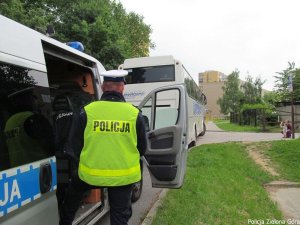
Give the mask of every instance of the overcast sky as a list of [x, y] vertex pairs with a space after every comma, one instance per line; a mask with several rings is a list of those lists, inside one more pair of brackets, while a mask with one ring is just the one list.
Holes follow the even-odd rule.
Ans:
[[248, 73], [254, 78], [259, 76], [266, 81], [264, 88], [272, 90], [274, 83], [274, 75], [288, 67], [288, 62], [296, 62], [296, 67], [300, 67], [300, 0], [294, 0], [119, 0], [127, 11], [132, 11], [144, 17], [144, 22], [152, 27], [151, 39], [156, 44], [156, 48], [150, 52], [150, 56], [163, 55], [172, 55], [181, 61], [197, 82], [197, 73], [209, 70], [215, 70], [229, 74], [237, 68], [240, 72], [240, 78], [244, 80]]

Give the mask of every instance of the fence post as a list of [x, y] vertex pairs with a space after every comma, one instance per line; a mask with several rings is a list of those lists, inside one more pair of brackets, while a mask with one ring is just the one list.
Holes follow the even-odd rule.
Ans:
[[291, 103], [291, 115], [292, 129], [292, 138], [295, 139], [295, 131], [294, 126], [295, 122], [294, 119], [295, 121], [294, 116], [294, 103], [293, 98], [292, 96]]

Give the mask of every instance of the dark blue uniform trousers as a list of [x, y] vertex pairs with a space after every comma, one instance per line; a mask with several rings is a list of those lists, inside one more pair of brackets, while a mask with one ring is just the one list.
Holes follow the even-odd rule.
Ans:
[[[115, 187], [108, 187], [108, 196], [110, 207], [110, 219], [111, 225], [127, 225], [128, 221], [132, 214], [131, 202], [131, 198], [132, 184], [128, 185]], [[73, 177], [71, 181], [62, 205], [60, 211], [60, 225], [71, 225], [77, 211], [81, 203], [84, 193], [89, 190], [95, 188], [100, 188], [98, 187], [92, 186], [82, 181], [77, 175]]]

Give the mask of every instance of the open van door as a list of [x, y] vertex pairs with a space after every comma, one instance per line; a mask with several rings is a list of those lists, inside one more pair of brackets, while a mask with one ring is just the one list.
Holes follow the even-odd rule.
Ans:
[[168, 188], [180, 188], [183, 184], [186, 167], [188, 149], [187, 138], [187, 110], [186, 91], [184, 85], [173, 85], [160, 88], [154, 90], [140, 103], [139, 107], [144, 115], [145, 121], [149, 128], [147, 135], [147, 148], [144, 156], [144, 160], [149, 170], [153, 187]]

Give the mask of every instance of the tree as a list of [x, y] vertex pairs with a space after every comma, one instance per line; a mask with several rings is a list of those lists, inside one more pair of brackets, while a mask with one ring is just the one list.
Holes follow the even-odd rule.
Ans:
[[[241, 106], [242, 93], [239, 88], [240, 84], [239, 75], [239, 71], [233, 71], [229, 76], [228, 74], [227, 80], [222, 88], [223, 90], [223, 97], [219, 98], [217, 102], [220, 106], [220, 111], [224, 114], [232, 113], [232, 115], [239, 115], [240, 110]], [[237, 119], [235, 119], [235, 122], [237, 122]]]
[[[262, 102], [262, 86], [264, 82], [265, 81], [262, 81], [260, 77], [257, 77], [253, 82], [253, 78], [249, 75], [248, 75], [245, 82], [241, 85], [241, 87], [243, 94], [242, 100], [243, 106], [244, 109], [242, 114], [243, 116], [243, 123], [247, 125], [250, 125], [252, 120], [254, 122], [254, 126], [258, 125], [257, 124], [257, 119], [258, 113], [262, 112], [263, 111], [257, 109], [262, 109], [256, 107], [257, 104], [261, 104]], [[244, 105], [247, 105], [246, 110], [244, 106]], [[250, 106], [253, 105], [253, 107]]]
[[149, 34], [151, 33], [151, 29], [149, 26], [145, 26], [145, 24], [143, 24], [143, 17], [138, 15], [134, 13], [129, 13], [128, 18], [127, 25], [126, 29], [129, 40], [128, 40], [131, 46], [132, 50], [132, 56], [135, 57], [139, 57], [149, 55], [149, 49], [155, 47], [154, 43], [151, 42]]
[[279, 95], [275, 92], [277, 91], [269, 91], [271, 92], [267, 92], [264, 94], [262, 99], [263, 101], [264, 102], [271, 105], [276, 106], [274, 105], [278, 102], [280, 102], [280, 100]]
[[295, 137], [294, 132], [295, 123], [294, 118], [294, 102], [299, 101], [300, 99], [300, 69], [296, 68], [295, 67], [295, 63], [293, 62], [289, 62], [288, 68], [282, 71], [283, 72], [277, 72], [278, 76], [275, 76], [276, 80], [276, 87], [277, 89], [275, 90], [278, 95], [280, 99], [280, 102], [289, 102], [291, 106], [291, 111], [292, 131], [292, 135], [293, 139]]
[[299, 68], [295, 68], [293, 71], [293, 88], [294, 100], [296, 101], [300, 101], [300, 70]]
[[33, 77], [29, 76], [28, 73], [28, 69], [12, 66], [8, 64], [0, 64], [0, 88], [1, 92], [4, 92], [6, 96], [13, 93], [15, 91], [33, 86], [35, 83]]
[[277, 72], [278, 76], [275, 76], [275, 92], [277, 93], [278, 97], [281, 102], [290, 102], [292, 97], [295, 100], [300, 98], [300, 74], [299, 69], [295, 68], [295, 63], [293, 62], [288, 62], [288, 67], [282, 71], [281, 72]]
[[0, 4], [0, 14], [12, 19], [27, 26], [40, 32], [46, 33], [45, 32], [49, 24], [56, 19], [53, 2], [52, 4], [51, 1], [41, 0], [2, 0]]
[[132, 12], [128, 14], [121, 4], [113, 0], [67, 0], [63, 1], [59, 0], [3, 0], [0, 4], [0, 14], [4, 15], [36, 30], [45, 33], [48, 25], [52, 25], [55, 30], [55, 34], [54, 38], [62, 42], [67, 42], [76, 40], [82, 42], [85, 47], [85, 52], [93, 56], [103, 63], [107, 69], [117, 68], [119, 64], [123, 62], [125, 58], [145, 56], [148, 56], [150, 48], [154, 48], [154, 44], [151, 42], [150, 35], [152, 31], [150, 25], [143, 23], [143, 17]]
[[253, 79], [249, 74], [246, 78], [246, 80], [241, 86], [244, 96], [244, 103], [257, 103], [261, 102], [262, 94], [262, 85], [263, 85], [265, 81], [262, 81], [260, 77], [257, 77], [253, 82]]
[[[246, 104], [248, 103], [242, 105], [241, 112], [253, 111], [257, 112], [255, 114], [255, 127], [256, 125], [256, 114], [259, 115], [261, 127], [262, 126], [262, 131], [266, 131], [267, 119], [268, 118], [274, 113], [274, 106], [264, 102], [260, 102], [262, 103]], [[249, 123], [248, 125], [250, 125]]]

